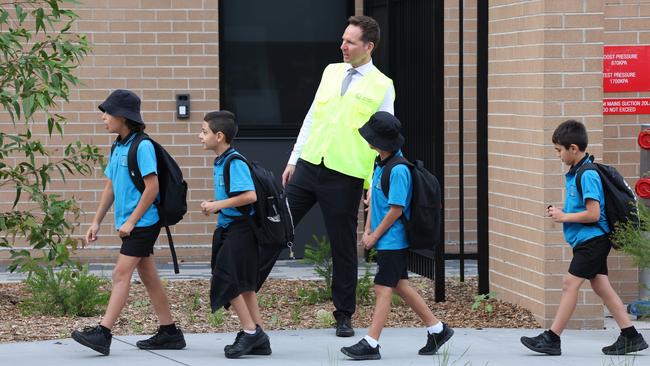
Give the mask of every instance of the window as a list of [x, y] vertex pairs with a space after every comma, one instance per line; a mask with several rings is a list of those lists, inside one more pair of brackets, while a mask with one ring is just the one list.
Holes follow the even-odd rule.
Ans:
[[220, 30], [220, 98], [221, 108], [235, 112], [240, 128], [240, 135], [264, 137], [273, 136], [296, 137], [319, 83], [323, 69], [328, 63], [341, 62], [340, 40], [347, 23], [347, 19], [353, 12], [354, 0], [221, 0], [219, 4]]

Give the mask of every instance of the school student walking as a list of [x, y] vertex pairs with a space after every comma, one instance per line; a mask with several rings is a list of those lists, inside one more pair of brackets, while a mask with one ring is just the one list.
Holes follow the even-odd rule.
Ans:
[[142, 140], [137, 149], [137, 163], [144, 181], [144, 192], [140, 192], [133, 183], [129, 173], [128, 162], [128, 151], [135, 137], [146, 128], [140, 113], [140, 98], [131, 91], [118, 89], [111, 93], [99, 107], [106, 130], [118, 136], [110, 155], [109, 162], [104, 171], [107, 181], [94, 218], [84, 238], [88, 244], [96, 242], [101, 223], [110, 207], [114, 205], [115, 229], [122, 242], [119, 255], [112, 276], [112, 291], [106, 311], [99, 325], [73, 331], [72, 339], [104, 355], [109, 355], [112, 336], [111, 331], [128, 299], [132, 274], [136, 268], [146, 289], [160, 324], [158, 331], [149, 339], [139, 341], [135, 344], [141, 349], [181, 349], [187, 346], [182, 332], [174, 323], [166, 294], [158, 274], [153, 255], [153, 248], [161, 229], [158, 211], [154, 203], [159, 193], [159, 187], [156, 154], [152, 143], [148, 140]]

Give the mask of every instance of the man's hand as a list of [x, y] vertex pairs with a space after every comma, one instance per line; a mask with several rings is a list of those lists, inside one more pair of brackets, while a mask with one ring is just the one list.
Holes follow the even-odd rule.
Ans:
[[282, 175], [282, 183], [283, 187], [287, 187], [286, 186], [291, 179], [294, 173], [295, 169], [295, 165], [291, 164], [287, 164], [287, 165]]
[[85, 238], [87, 244], [89, 244], [97, 240], [97, 234], [99, 230], [99, 224], [95, 223], [92, 223], [90, 227], [88, 229]]
[[128, 237], [135, 226], [135, 225], [131, 223], [127, 220], [119, 229], [119, 230], [118, 234], [120, 238]]
[[547, 209], [547, 214], [548, 212], [549, 217], [551, 217], [553, 221], [557, 223], [561, 223], [565, 222], [566, 218], [566, 214], [560, 209], [553, 206], [549, 206]]

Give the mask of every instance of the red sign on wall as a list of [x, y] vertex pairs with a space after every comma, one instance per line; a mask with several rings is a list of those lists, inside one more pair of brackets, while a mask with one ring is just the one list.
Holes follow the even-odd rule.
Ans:
[[603, 92], [639, 92], [650, 91], [650, 46], [604, 46], [603, 83]]
[[603, 115], [621, 114], [650, 114], [650, 98], [627, 98], [623, 99], [603, 99]]

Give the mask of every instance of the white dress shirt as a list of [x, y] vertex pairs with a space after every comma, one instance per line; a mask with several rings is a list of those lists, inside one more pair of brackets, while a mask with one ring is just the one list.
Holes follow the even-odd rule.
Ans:
[[[288, 164], [296, 165], [304, 145], [308, 139], [313, 121], [313, 113], [314, 103], [313, 101], [304, 120], [292, 152], [289, 159]], [[355, 83], [366, 74], [376, 69], [371, 60], [369, 62], [356, 68], [357, 73], [353, 74], [348, 90], [350, 90]], [[378, 111], [385, 111], [394, 114], [394, 107], [393, 103], [394, 97], [394, 89], [389, 87], [379, 108]], [[352, 66], [348, 64], [349, 67], [346, 69], [346, 73]]]

